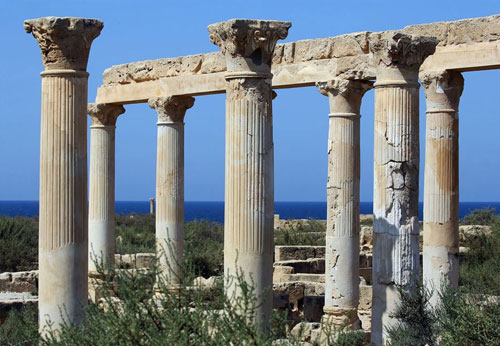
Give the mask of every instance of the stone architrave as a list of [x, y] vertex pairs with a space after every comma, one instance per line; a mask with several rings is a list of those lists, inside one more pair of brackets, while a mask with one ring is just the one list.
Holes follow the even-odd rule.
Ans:
[[419, 91], [418, 74], [419, 68], [425, 58], [433, 53], [438, 42], [434, 37], [412, 36], [399, 33], [390, 32], [372, 35], [370, 48], [375, 62], [377, 79], [375, 85], [374, 171], [374, 183], [373, 210], [374, 214], [373, 277], [373, 296], [371, 341], [376, 345], [383, 345], [387, 339], [386, 328], [394, 324], [395, 320], [391, 315], [399, 301], [397, 285], [411, 291], [419, 276], [419, 234], [418, 201], [419, 141]]
[[91, 43], [100, 33], [104, 24], [97, 19], [46, 17], [24, 21], [25, 31], [33, 34], [40, 47], [45, 71], [41, 72], [42, 80], [40, 166], [39, 259], [39, 313], [40, 331], [44, 333], [49, 322], [53, 323], [52, 329], [58, 330], [62, 323], [81, 323], [84, 319], [84, 309], [87, 303], [88, 293], [87, 270], [88, 266], [87, 181], [87, 82], [88, 74], [86, 70]]
[[360, 227], [359, 214], [360, 154], [360, 108], [363, 94], [373, 86], [373, 82], [356, 80], [336, 79], [323, 83], [317, 83], [320, 92], [330, 99], [328, 154], [327, 214], [325, 291], [324, 322], [331, 324], [335, 327], [343, 327], [349, 329], [357, 329], [361, 327], [357, 312], [357, 308], [359, 304], [359, 231]]
[[158, 116], [157, 141], [156, 195], [156, 211], [155, 215], [156, 225], [156, 244], [160, 268], [163, 277], [171, 289], [175, 290], [181, 282], [181, 272], [184, 238], [183, 234], [184, 212], [184, 117], [187, 110], [193, 106], [195, 98], [188, 96], [174, 96], [170, 97], [157, 97], [149, 100], [149, 106], [155, 110]]
[[438, 293], [444, 280], [453, 287], [458, 287], [459, 213], [459, 145], [458, 138], [459, 132], [458, 107], [464, 84], [464, 80], [460, 72], [452, 71], [438, 71], [436, 72], [420, 72], [420, 79], [424, 88], [427, 106], [426, 129], [426, 146], [425, 159], [424, 192], [423, 277], [424, 284], [432, 293], [430, 301], [434, 306], [438, 303]]
[[124, 113], [125, 109], [122, 105], [89, 103], [86, 109], [92, 120], [90, 128], [90, 159], [89, 184], [89, 272], [96, 272], [96, 264], [106, 266], [114, 264], [115, 244], [115, 215], [114, 211], [115, 197], [115, 129], [118, 116]]
[[210, 40], [220, 47], [226, 62], [226, 135], [225, 176], [224, 269], [226, 277], [226, 294], [235, 304], [241, 293], [236, 277], [240, 275], [246, 281], [253, 286], [256, 297], [256, 309], [253, 317], [255, 322], [264, 329], [268, 328], [272, 310], [273, 238], [274, 206], [274, 167], [272, 117], [271, 61], [276, 42], [287, 37], [291, 22], [234, 19], [224, 22], [209, 25]]

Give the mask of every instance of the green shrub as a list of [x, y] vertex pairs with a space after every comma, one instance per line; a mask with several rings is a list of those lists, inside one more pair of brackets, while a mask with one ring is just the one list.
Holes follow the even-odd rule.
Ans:
[[459, 262], [459, 285], [463, 287], [468, 291], [478, 293], [500, 295], [500, 222], [498, 222], [498, 216], [493, 215], [488, 211], [483, 210], [476, 213], [472, 213], [470, 218], [466, 216], [467, 222], [477, 223], [482, 222], [491, 226], [491, 233], [487, 234], [481, 233], [466, 236], [465, 241], [460, 245], [468, 248], [468, 252], [461, 254]]
[[37, 341], [39, 340], [38, 329], [38, 322], [37, 309], [33, 307], [24, 307], [21, 311], [15, 310], [10, 311], [4, 323], [0, 325], [0, 344], [9, 346], [20, 345], [37, 345]]
[[391, 315], [398, 320], [396, 326], [387, 328], [387, 332], [390, 338], [388, 346], [431, 346], [436, 345], [436, 336], [435, 330], [436, 318], [434, 312], [430, 309], [429, 302], [431, 294], [421, 283], [417, 283], [416, 288], [410, 292], [398, 286], [398, 291], [400, 299], [395, 311]]
[[320, 222], [316, 220], [309, 220], [306, 222], [299, 222], [294, 225], [293, 221], [291, 226], [276, 229], [274, 233], [275, 240], [274, 238], [275, 245], [313, 245], [318, 246], [325, 245], [325, 226]]
[[437, 310], [438, 328], [439, 342], [440, 346], [453, 346], [458, 345], [465, 346], [488, 345], [500, 345], [500, 299], [497, 297], [490, 297], [483, 295], [472, 294], [463, 289], [451, 289], [445, 290], [441, 297], [441, 305]]
[[224, 232], [223, 225], [219, 223], [204, 220], [185, 223], [184, 230], [184, 259], [192, 269], [195, 276], [202, 276], [206, 278], [213, 276], [219, 276], [223, 275], [223, 260]]
[[486, 208], [482, 209], [475, 210], [470, 213], [464, 217], [461, 223], [465, 225], [492, 225], [498, 222], [500, 218], [496, 214], [496, 208]]
[[278, 323], [279, 328], [264, 332], [251, 320], [255, 307], [256, 297], [252, 288], [239, 275], [236, 279], [242, 293], [237, 299], [231, 301], [222, 294], [214, 306], [212, 302], [206, 300], [200, 290], [186, 287], [184, 283], [189, 274], [180, 276], [183, 284], [178, 292], [170, 293], [165, 282], [161, 279], [154, 285], [148, 278], [159, 277], [157, 268], [151, 266], [147, 273], [139, 271], [122, 271], [97, 269], [104, 280], [104, 293], [100, 304], [90, 303], [87, 309], [87, 323], [83, 326], [64, 325], [57, 338], [52, 331], [48, 330], [49, 335], [43, 344], [48, 345], [64, 344], [69, 345], [233, 345], [268, 345], [281, 334], [285, 324]]
[[126, 254], [150, 252], [155, 252], [155, 219], [154, 215], [146, 214], [131, 214], [129, 215], [116, 215], [115, 220], [116, 251], [119, 254]]
[[37, 269], [38, 255], [38, 230], [37, 219], [33, 218], [17, 217], [0, 217], [0, 272], [13, 271], [21, 271]]

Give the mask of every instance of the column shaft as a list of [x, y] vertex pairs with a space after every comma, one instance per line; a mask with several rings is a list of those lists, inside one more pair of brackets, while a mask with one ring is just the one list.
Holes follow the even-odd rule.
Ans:
[[348, 324], [356, 329], [359, 327], [359, 320], [356, 313], [359, 302], [359, 193], [360, 165], [359, 136], [360, 116], [355, 114], [344, 116], [333, 113], [330, 117], [329, 146], [329, 166], [327, 190], [327, 226], [326, 246], [328, 250], [326, 256], [326, 269], [325, 312], [341, 313]]
[[185, 96], [175, 96], [171, 97], [159, 97], [148, 100], [150, 107], [156, 110], [158, 115], [156, 190], [156, 242], [161, 272], [166, 284], [173, 290], [177, 289], [182, 280], [183, 233], [184, 215], [184, 125], [183, 121], [186, 110], [192, 107], [194, 103], [194, 98]]
[[399, 301], [397, 289], [398, 284], [408, 289], [419, 280], [419, 231], [418, 208], [418, 178], [419, 166], [418, 87], [417, 83], [409, 84], [403, 81], [399, 85], [389, 84], [377, 80], [375, 88], [374, 189], [373, 205], [374, 219], [373, 276], [373, 297], [372, 330], [381, 335], [386, 327], [397, 322], [390, 316]]
[[447, 71], [432, 73], [421, 73], [420, 77], [424, 86], [427, 105], [426, 130], [425, 173], [424, 184], [424, 222], [423, 273], [424, 285], [432, 292], [431, 303], [435, 305], [438, 301], [440, 288], [445, 281], [453, 287], [458, 287], [458, 259], [459, 237], [458, 227], [459, 215], [459, 186], [458, 109], [459, 99], [463, 89], [463, 78], [459, 72]]
[[418, 71], [425, 58], [433, 53], [438, 42], [435, 38], [422, 36], [413, 36], [400, 33], [389, 32], [372, 35], [370, 48], [377, 63], [376, 69], [377, 79], [375, 87], [374, 169], [374, 184], [373, 209], [374, 215], [373, 238], [373, 290], [371, 342], [377, 345], [384, 345], [387, 340], [387, 328], [395, 324], [396, 320], [392, 315], [400, 300], [398, 286], [409, 292], [414, 289], [419, 278], [420, 263], [419, 258], [418, 182], [419, 176], [419, 96]]
[[224, 253], [224, 267], [226, 278], [226, 295], [237, 305], [242, 293], [241, 287], [244, 283], [238, 281], [237, 276], [253, 287], [255, 296], [255, 310], [250, 317], [264, 330], [269, 330], [272, 310], [272, 295], [274, 212], [274, 155], [273, 151], [271, 65], [273, 53], [277, 40], [286, 38], [291, 23], [287, 22], [243, 19], [234, 19], [227, 21], [213, 24], [208, 27], [211, 41], [220, 47], [225, 57], [227, 67], [226, 80], [226, 131]]
[[166, 277], [168, 282], [173, 285], [179, 284], [180, 279], [183, 251], [184, 195], [184, 123], [164, 123], [158, 122], [157, 150], [156, 189], [156, 232], [157, 250], [159, 254], [160, 262], [160, 266], [164, 268], [164, 272], [169, 274]]
[[39, 310], [41, 331], [50, 320], [56, 327], [65, 320], [72, 323], [80, 323], [84, 318], [84, 307], [87, 303], [87, 240], [87, 125], [86, 118], [87, 96], [87, 73], [65, 70], [42, 72], [41, 140], [40, 149], [40, 198], [39, 241]]
[[246, 281], [253, 284], [258, 300], [257, 319], [268, 320], [272, 312], [272, 290], [274, 202], [274, 174], [271, 97], [271, 86], [260, 78], [243, 79], [229, 79], [227, 90], [226, 113], [225, 212], [224, 268], [229, 281], [233, 281], [227, 292], [230, 297], [240, 295], [235, 277], [242, 272]]
[[89, 272], [96, 272], [96, 264], [107, 266], [114, 264], [115, 244], [115, 224], [114, 215], [115, 193], [115, 128], [117, 117], [125, 111], [122, 105], [106, 104], [94, 104], [90, 103], [87, 107], [88, 114], [92, 117], [92, 124], [90, 132], [90, 166], [89, 189]]
[[114, 212], [115, 146], [115, 126], [91, 126], [90, 131], [90, 155], [89, 188], [89, 271], [95, 271], [96, 267], [96, 260], [100, 265], [105, 263], [114, 264], [115, 243], [114, 230]]
[[87, 303], [88, 291], [87, 271], [88, 267], [87, 173], [87, 83], [88, 73], [85, 72], [91, 43], [100, 33], [104, 24], [97, 19], [45, 17], [24, 21], [24, 27], [27, 33], [31, 33], [37, 41], [41, 50], [45, 71], [41, 73], [42, 81], [40, 163], [39, 262], [39, 313], [40, 333], [46, 333], [46, 327], [52, 324], [51, 328], [57, 331], [63, 323], [81, 323], [84, 319], [84, 309]]
[[342, 327], [350, 329], [360, 329], [360, 323], [357, 313], [359, 302], [359, 195], [360, 169], [360, 107], [363, 94], [372, 87], [372, 82], [337, 79], [323, 83], [317, 84], [321, 93], [329, 97], [330, 101], [328, 150], [327, 216], [325, 291], [324, 322], [332, 324], [335, 328]]

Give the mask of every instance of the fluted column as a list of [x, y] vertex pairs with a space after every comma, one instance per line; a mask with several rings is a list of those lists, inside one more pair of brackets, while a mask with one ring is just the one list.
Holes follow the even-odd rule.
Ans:
[[437, 42], [434, 38], [406, 35], [397, 33], [372, 34], [371, 47], [376, 65], [377, 80], [375, 84], [374, 175], [374, 188], [373, 205], [374, 219], [372, 327], [371, 340], [375, 345], [383, 345], [386, 340], [386, 328], [397, 322], [391, 315], [399, 301], [397, 286], [410, 291], [419, 279], [419, 234], [418, 201], [419, 143], [419, 96], [418, 71], [421, 64], [428, 55], [433, 53]]
[[24, 21], [24, 28], [36, 38], [41, 49], [45, 71], [41, 73], [42, 81], [40, 167], [39, 258], [39, 313], [40, 329], [42, 333], [49, 322], [54, 323], [53, 328], [59, 329], [62, 322], [79, 323], [84, 320], [84, 308], [87, 303], [88, 232], [87, 223], [87, 149], [86, 133], [87, 121], [87, 83], [88, 73], [85, 72], [91, 43], [99, 35], [103, 25], [101, 21], [93, 19], [47, 17]]
[[187, 109], [191, 108], [194, 103], [194, 98], [185, 96], [174, 96], [172, 97], [159, 97], [148, 100], [150, 107], [156, 110], [158, 115], [156, 189], [156, 244], [160, 268], [167, 283], [174, 291], [180, 282], [181, 269], [183, 252], [184, 195], [184, 117]]
[[359, 194], [360, 172], [360, 108], [362, 97], [366, 91], [372, 87], [373, 83], [368, 81], [359, 81], [340, 79], [317, 84], [321, 93], [329, 97], [330, 104], [328, 150], [327, 216], [326, 246], [325, 291], [324, 322], [337, 327], [344, 327], [350, 329], [360, 329], [360, 323], [357, 313], [359, 302]]
[[274, 210], [274, 163], [273, 150], [271, 68], [272, 56], [277, 40], [286, 38], [291, 23], [285, 22], [235, 19], [208, 26], [210, 40], [221, 48], [226, 60], [227, 69], [226, 78], [226, 132], [224, 254], [224, 267], [226, 278], [226, 293], [234, 302], [242, 294], [234, 277], [241, 273], [244, 279], [254, 287], [257, 298], [256, 302], [255, 321], [264, 329], [268, 328], [272, 309], [273, 234]]
[[425, 286], [432, 291], [431, 303], [435, 305], [438, 301], [439, 296], [438, 292], [444, 279], [453, 287], [458, 287], [459, 213], [459, 188], [458, 111], [459, 100], [463, 90], [464, 81], [460, 72], [452, 71], [440, 71], [436, 72], [420, 72], [420, 78], [424, 87], [427, 107], [424, 191], [423, 277]]
[[90, 160], [89, 185], [89, 272], [96, 271], [96, 264], [107, 266], [114, 264], [115, 244], [115, 224], [114, 215], [115, 193], [115, 128], [117, 117], [125, 112], [124, 106], [111, 104], [95, 104], [89, 103], [87, 109], [88, 113], [91, 117], [92, 123], [90, 130]]

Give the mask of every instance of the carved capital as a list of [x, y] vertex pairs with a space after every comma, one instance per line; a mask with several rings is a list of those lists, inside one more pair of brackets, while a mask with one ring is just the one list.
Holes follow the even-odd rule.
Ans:
[[98, 103], [89, 103], [87, 106], [87, 113], [91, 116], [92, 122], [92, 126], [115, 126], [118, 116], [124, 113], [126, 111], [122, 105]]
[[230, 72], [237, 71], [270, 72], [272, 57], [276, 44], [279, 39], [285, 39], [288, 34], [288, 30], [291, 26], [290, 22], [258, 20], [242, 19], [232, 19], [225, 22], [221, 22], [209, 25], [208, 28], [211, 42], [220, 47], [221, 51], [226, 56], [227, 70]]
[[363, 95], [372, 88], [374, 83], [372, 81], [356, 80], [350, 80], [337, 78], [324, 82], [317, 82], [316, 85], [320, 93], [329, 97], [330, 103], [331, 113], [347, 113], [360, 114], [360, 107]]
[[414, 36], [405, 34], [398, 32], [386, 32], [384, 33], [373, 34], [370, 38], [370, 49], [374, 56], [375, 60], [375, 65], [382, 65], [396, 67], [418, 71], [419, 67], [428, 56], [433, 54], [439, 41], [437, 38], [428, 36]]
[[27, 33], [32, 33], [38, 43], [41, 50], [43, 64], [47, 70], [56, 69], [68, 69], [85, 71], [87, 67], [88, 58], [91, 45], [94, 39], [98, 37], [103, 27], [103, 22], [96, 19], [92, 19], [68, 17], [44, 17], [24, 21], [24, 28]]
[[446, 71], [421, 72], [419, 76], [420, 79], [424, 88], [427, 106], [427, 110], [442, 110], [457, 111], [460, 99], [464, 86], [464, 80], [462, 74], [456, 71], [444, 70]]
[[191, 108], [194, 104], [195, 99], [190, 96], [170, 96], [166, 97], [156, 97], [148, 100], [149, 106], [153, 109], [155, 109], [158, 115], [158, 123], [182, 123], [187, 109]]

